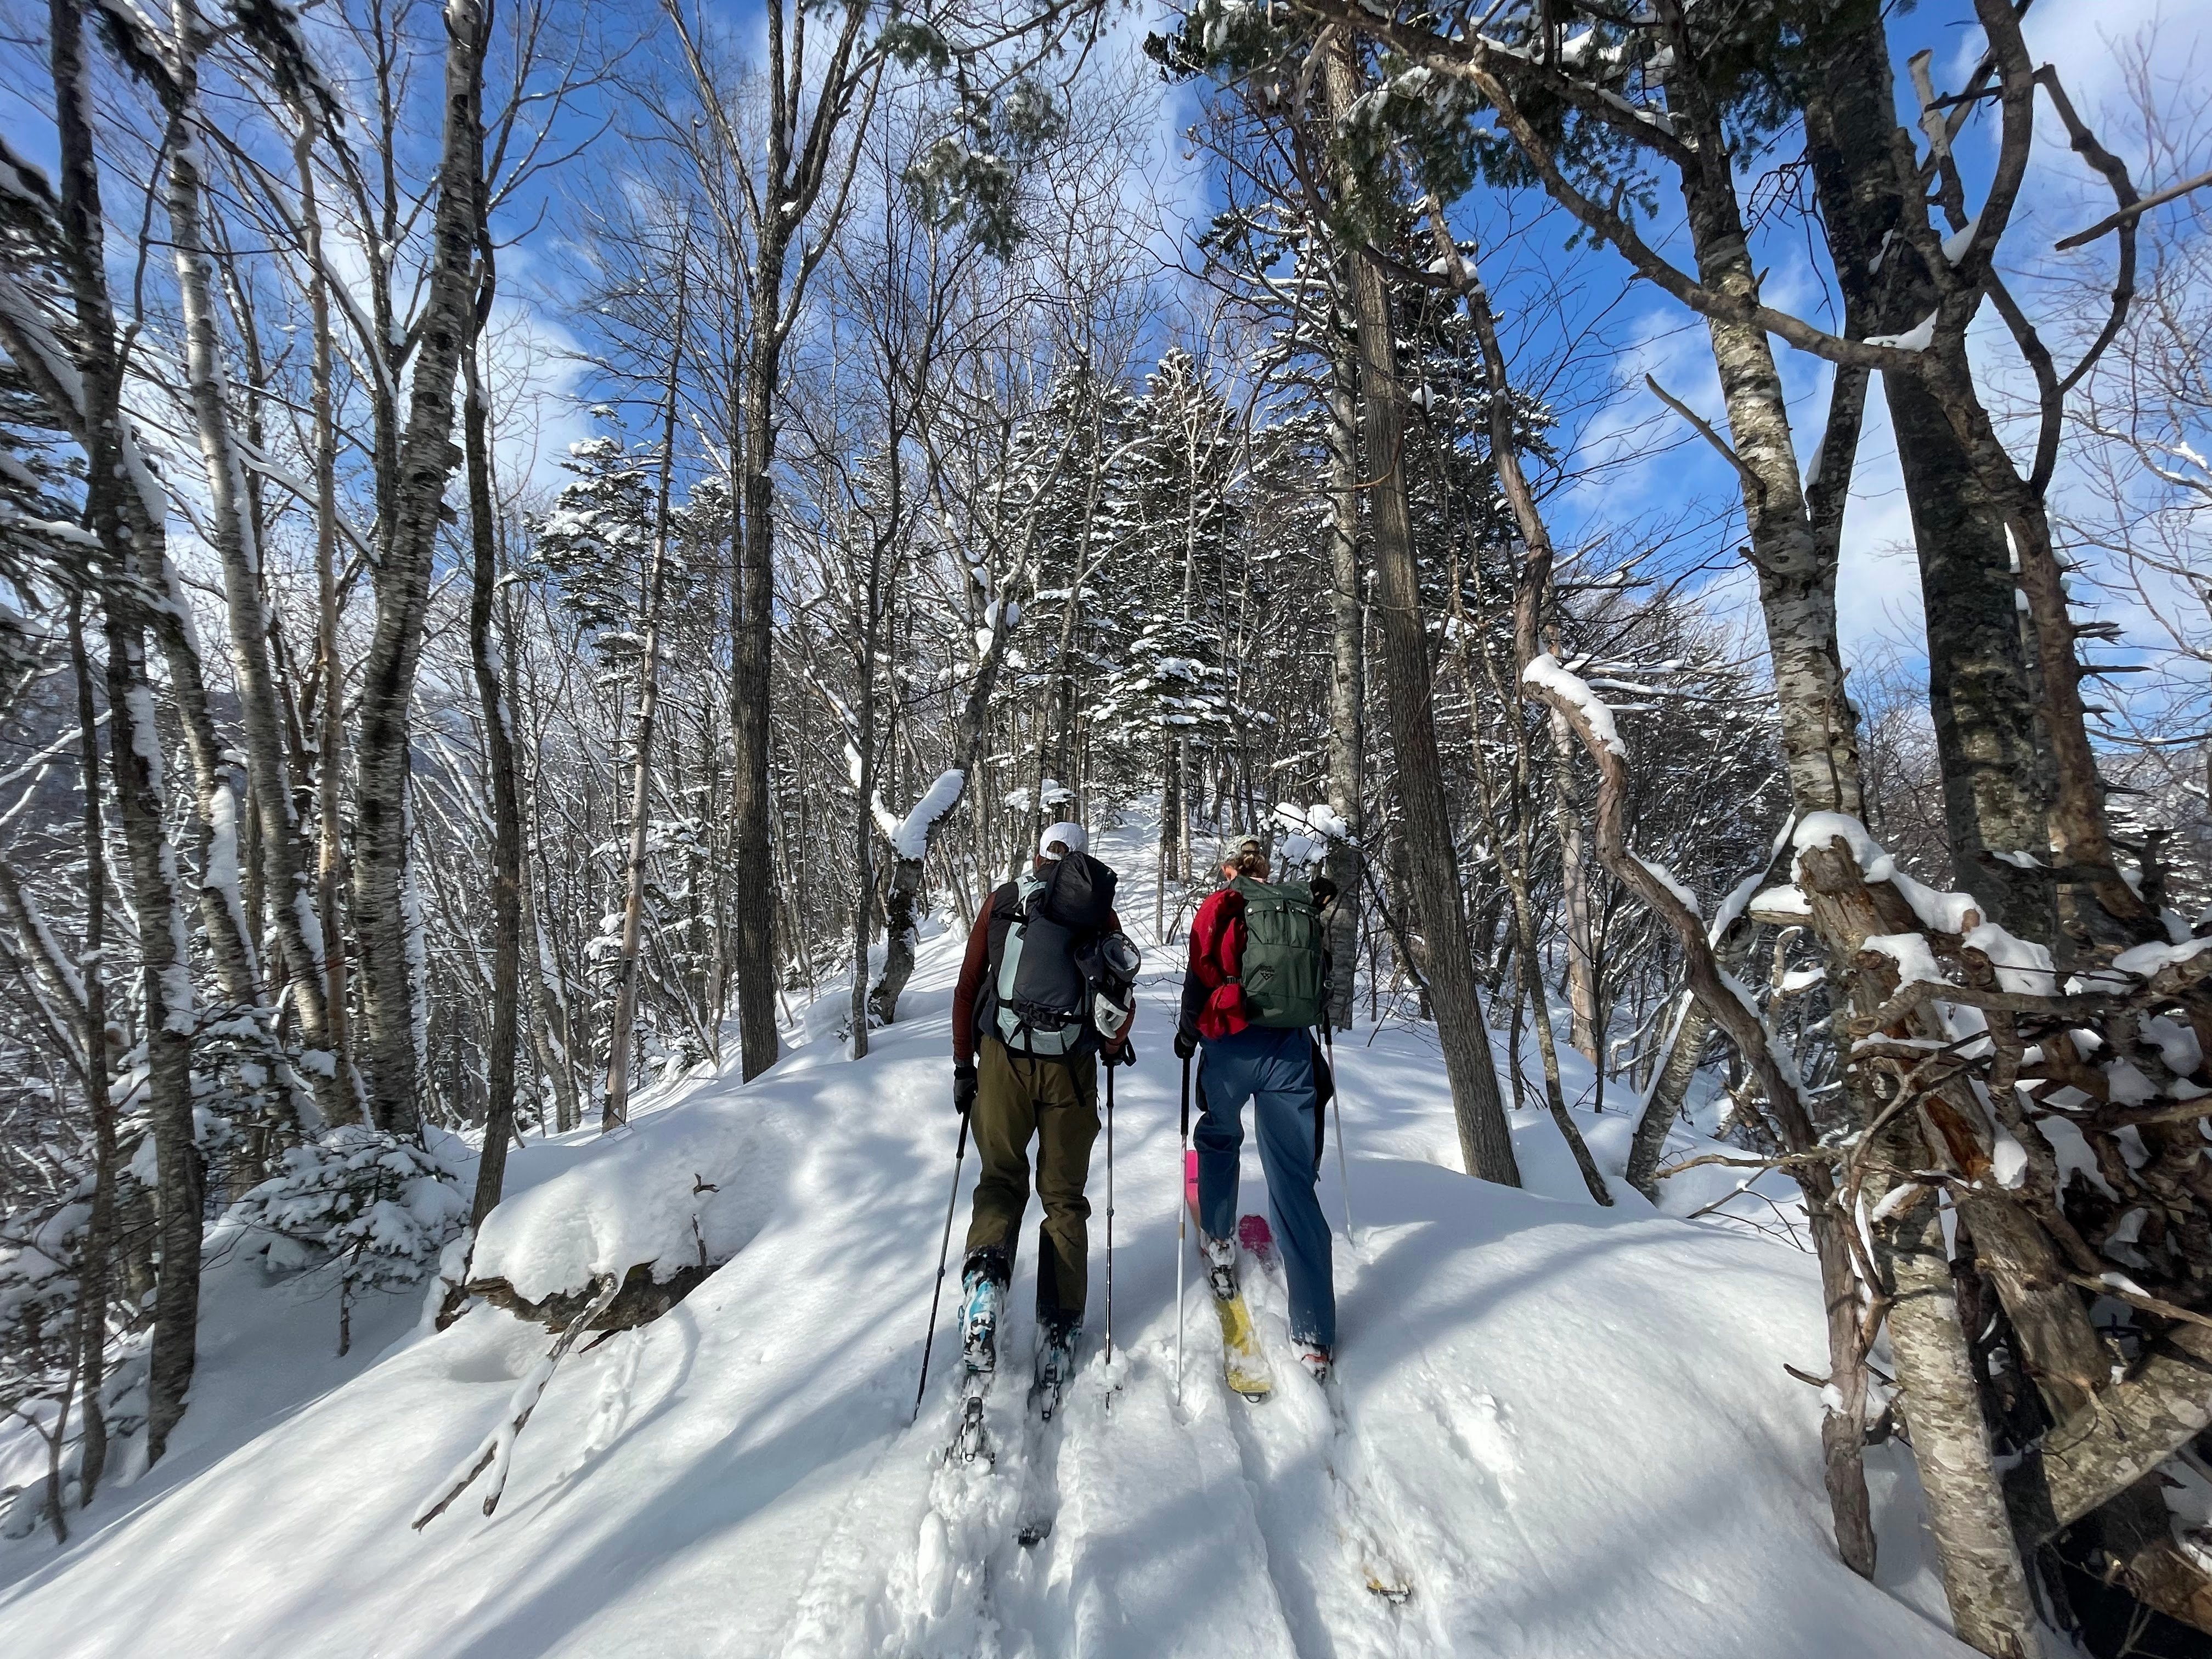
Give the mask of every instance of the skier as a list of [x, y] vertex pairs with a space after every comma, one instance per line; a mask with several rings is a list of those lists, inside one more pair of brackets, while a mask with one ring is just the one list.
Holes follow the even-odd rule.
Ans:
[[968, 1116], [981, 1161], [963, 1264], [963, 1356], [971, 1373], [995, 1370], [996, 1338], [1030, 1187], [1029, 1141], [1037, 1140], [1036, 1188], [1043, 1211], [1038, 1242], [1036, 1385], [1048, 1412], [1072, 1371], [1087, 1292], [1087, 1171], [1098, 1127], [1097, 1055], [1103, 1048], [1109, 1066], [1129, 1061], [1135, 955], [1111, 906], [1115, 872], [1087, 854], [1083, 827], [1063, 821], [1044, 830], [1030, 872], [994, 890], [972, 928], [953, 1000], [954, 1105]]
[[1205, 900], [1194, 917], [1174, 1049], [1186, 1061], [1200, 1048], [1203, 1116], [1195, 1133], [1200, 1242], [1218, 1295], [1233, 1294], [1242, 1108], [1253, 1099], [1261, 1158], [1288, 1279], [1291, 1330], [1306, 1370], [1320, 1382], [1329, 1376], [1335, 1336], [1331, 1237], [1317, 1194], [1325, 1071], [1310, 1030], [1324, 1017], [1326, 962], [1314, 891], [1304, 884], [1269, 884], [1269, 860], [1261, 839], [1246, 834], [1223, 844], [1219, 867], [1224, 884]]

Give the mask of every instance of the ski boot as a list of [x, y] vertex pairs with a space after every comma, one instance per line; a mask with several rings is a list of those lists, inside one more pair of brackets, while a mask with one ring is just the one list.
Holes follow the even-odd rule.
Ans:
[[1333, 1358], [1329, 1348], [1316, 1342], [1301, 1339], [1299, 1342], [1299, 1358], [1302, 1365], [1318, 1384], [1327, 1384], [1333, 1369]]
[[1004, 1306], [1008, 1276], [1005, 1257], [996, 1251], [980, 1251], [970, 1256], [964, 1267], [963, 1279], [962, 1347], [963, 1364], [970, 1373], [987, 1374], [995, 1371], [997, 1334]]
[[1050, 1421], [1057, 1410], [1064, 1389], [1074, 1374], [1081, 1334], [1079, 1325], [1072, 1319], [1059, 1318], [1041, 1315], [1032, 1396], [1042, 1420]]
[[1218, 1238], [1200, 1232], [1200, 1252], [1207, 1265], [1208, 1282], [1217, 1299], [1226, 1302], [1235, 1299], [1239, 1294], [1235, 1269], [1237, 1252], [1237, 1241], [1229, 1237]]

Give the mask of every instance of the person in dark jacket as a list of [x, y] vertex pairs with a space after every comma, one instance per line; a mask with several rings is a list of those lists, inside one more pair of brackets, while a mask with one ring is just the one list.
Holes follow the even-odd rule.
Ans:
[[[1231, 1271], [1234, 1263], [1243, 1105], [1252, 1100], [1263, 1169], [1288, 1279], [1291, 1334], [1310, 1375], [1327, 1380], [1335, 1340], [1331, 1235], [1317, 1196], [1321, 1073], [1311, 1034], [1302, 1029], [1268, 1029], [1250, 1024], [1240, 978], [1245, 940], [1244, 896], [1226, 884], [1204, 900], [1193, 921], [1175, 1048], [1181, 1059], [1203, 1049], [1200, 1074], [1204, 1115], [1195, 1131], [1201, 1248], [1212, 1271]], [[1262, 842], [1245, 835], [1224, 843], [1219, 867], [1224, 884], [1241, 876], [1265, 881], [1270, 867]]]
[[[1040, 976], [1046, 988], [1076, 973], [1071, 951], [1083, 941], [1030, 921], [1024, 927], [1018, 960], [1009, 969], [1007, 940], [1025, 914], [1022, 883], [1008, 882], [993, 891], [972, 927], [953, 998], [952, 1031], [955, 1106], [967, 1115], [981, 1162], [963, 1260], [963, 1355], [973, 1371], [996, 1368], [996, 1334], [1030, 1184], [1030, 1142], [1036, 1142], [1036, 1187], [1043, 1211], [1038, 1243], [1036, 1302], [1041, 1382], [1049, 1365], [1071, 1366], [1087, 1296], [1087, 1177], [1091, 1151], [1098, 1129], [1097, 1054], [1103, 1050], [1112, 1065], [1127, 1051], [1133, 1010], [1100, 1005], [1085, 1016], [1094, 1026], [1061, 1054], [1060, 1038], [999, 1014], [1008, 1000], [997, 994], [1004, 978]], [[1043, 832], [1033, 866], [1032, 886], [1062, 858], [1085, 856], [1087, 836], [1081, 825], [1061, 822]], [[1109, 908], [1101, 932], [1120, 933], [1119, 918]]]

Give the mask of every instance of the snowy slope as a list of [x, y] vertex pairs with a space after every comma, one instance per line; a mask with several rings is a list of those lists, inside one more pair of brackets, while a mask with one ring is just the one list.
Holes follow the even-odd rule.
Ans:
[[[1498, 1189], [1462, 1176], [1438, 1066], [1418, 1036], [1394, 1031], [1340, 1045], [1358, 1244], [1337, 1237], [1341, 1380], [1326, 1395], [1295, 1372], [1278, 1281], [1247, 1272], [1280, 1387], [1258, 1407], [1235, 1400], [1218, 1379], [1218, 1338], [1195, 1272], [1188, 1276], [1188, 1372], [1174, 1401], [1176, 1134], [1168, 953], [1151, 953], [1136, 1073], [1120, 1078], [1115, 1127], [1114, 1365], [1097, 1348], [1051, 1429], [1026, 1422], [1011, 1376], [990, 1405], [997, 1467], [939, 1468], [955, 1407], [945, 1341], [918, 1425], [908, 1424], [951, 1166], [945, 1044], [954, 940], [933, 942], [899, 1025], [857, 1065], [818, 1037], [750, 1086], [703, 1078], [662, 1093], [638, 1138], [745, 1153], [720, 1222], [744, 1248], [670, 1316], [564, 1361], [520, 1444], [504, 1504], [488, 1522], [468, 1497], [419, 1534], [406, 1524], [417, 1503], [485, 1432], [548, 1337], [489, 1307], [432, 1335], [397, 1301], [356, 1314], [356, 1357], [331, 1360], [335, 1310], [216, 1268], [201, 1384], [169, 1459], [134, 1486], [103, 1494], [64, 1552], [43, 1536], [0, 1546], [0, 1650], [62, 1659], [125, 1655], [355, 1656], [1821, 1656], [1956, 1654], [1921, 1557], [1912, 1480], [1877, 1471], [1885, 1588], [1866, 1585], [1835, 1564], [1819, 1480], [1818, 1396], [1781, 1368], [1819, 1369], [1823, 1348], [1811, 1260], [1778, 1243], [1657, 1214], [1631, 1192], [1609, 1212], [1589, 1204], [1542, 1112], [1516, 1124], [1531, 1191]], [[544, 1206], [590, 1158], [588, 1134], [515, 1154], [509, 1181]], [[1104, 1321], [1103, 1139], [1094, 1177], [1093, 1338]], [[1025, 1357], [1034, 1233], [1025, 1239], [1007, 1350]], [[1600, 1160], [1618, 1168], [1628, 1125], [1616, 1112], [1597, 1121]], [[1246, 1209], [1261, 1207], [1255, 1157], [1247, 1156]], [[1323, 1198], [1342, 1226], [1333, 1151]]]

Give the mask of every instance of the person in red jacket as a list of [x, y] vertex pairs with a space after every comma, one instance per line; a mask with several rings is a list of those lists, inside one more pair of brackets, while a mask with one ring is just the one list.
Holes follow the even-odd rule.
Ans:
[[[1308, 1372], [1324, 1382], [1330, 1370], [1335, 1333], [1331, 1235], [1318, 1199], [1318, 1121], [1322, 1104], [1321, 1073], [1310, 1031], [1252, 1024], [1240, 981], [1246, 941], [1245, 896], [1232, 885], [1225, 884], [1205, 899], [1194, 920], [1174, 1049], [1185, 1060], [1202, 1048], [1200, 1079], [1204, 1115], [1192, 1139], [1198, 1155], [1199, 1216], [1202, 1250], [1213, 1274], [1233, 1274], [1243, 1105], [1251, 1099], [1277, 1238], [1286, 1264], [1291, 1334]], [[1270, 872], [1267, 854], [1257, 836], [1240, 836], [1224, 844], [1219, 866], [1224, 884], [1243, 877], [1263, 882]]]
[[[1030, 1143], [1037, 1143], [1036, 1187], [1043, 1211], [1038, 1243], [1037, 1296], [1039, 1385], [1055, 1388], [1070, 1376], [1087, 1295], [1087, 1170], [1098, 1128], [1097, 1055], [1103, 1051], [1111, 1066], [1127, 1050], [1133, 1010], [1080, 1001], [1085, 1031], [1071, 1043], [1024, 1023], [1027, 1000], [1003, 1021], [1001, 985], [1018, 981], [1016, 995], [1063, 1006], [1082, 991], [1073, 953], [1090, 938], [1121, 933], [1118, 915], [1107, 907], [1102, 926], [1079, 936], [1041, 921], [1029, 907], [1020, 882], [994, 889], [974, 922], [954, 994], [951, 1032], [956, 1108], [968, 1117], [982, 1166], [975, 1193], [963, 1270], [963, 1356], [971, 1371], [995, 1370], [995, 1338], [1030, 1185]], [[1036, 888], [1062, 858], [1085, 859], [1086, 833], [1079, 824], [1061, 822], [1042, 835], [1028, 884]], [[1021, 945], [1010, 963], [1010, 941], [1018, 927]]]

